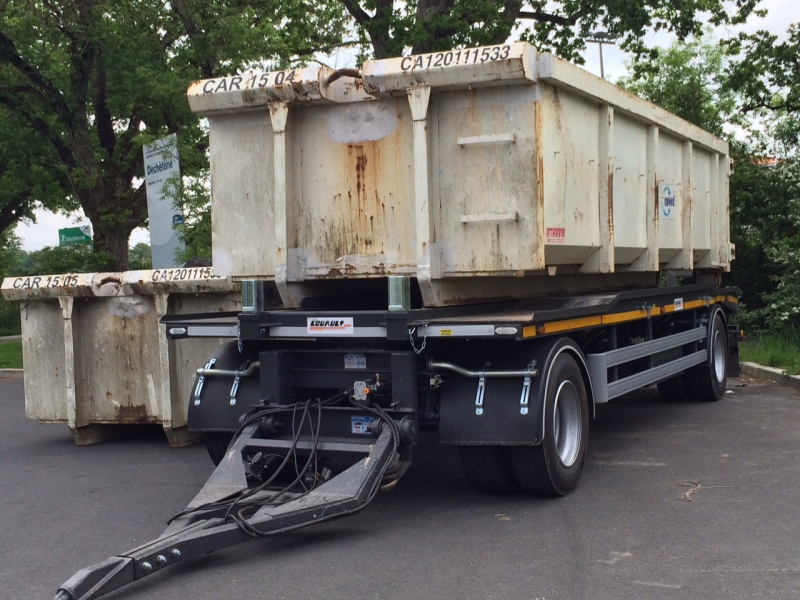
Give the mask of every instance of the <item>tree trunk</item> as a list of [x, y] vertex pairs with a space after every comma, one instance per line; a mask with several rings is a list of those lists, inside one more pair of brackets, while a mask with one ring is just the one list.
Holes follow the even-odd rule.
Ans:
[[92, 219], [94, 226], [93, 248], [95, 253], [105, 253], [113, 257], [115, 264], [114, 269], [117, 271], [126, 271], [128, 268], [128, 247], [130, 235], [135, 226], [127, 224], [117, 224], [111, 227], [103, 228], [101, 219]]
[[95, 171], [103, 174], [96, 178], [94, 187], [87, 190], [81, 190], [76, 187], [75, 192], [81, 206], [92, 224], [94, 230], [93, 247], [95, 253], [105, 253], [113, 259], [112, 270], [123, 271], [128, 270], [128, 245], [131, 232], [145, 220], [147, 215], [146, 187], [144, 183], [135, 189], [130, 185], [135, 169], [131, 167], [131, 173], [121, 173], [113, 169], [101, 171], [103, 165], [93, 166]]

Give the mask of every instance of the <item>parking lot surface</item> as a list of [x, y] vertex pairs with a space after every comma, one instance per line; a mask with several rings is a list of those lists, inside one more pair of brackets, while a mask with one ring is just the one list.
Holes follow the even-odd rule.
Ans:
[[[415, 450], [416, 461], [396, 489], [381, 495], [357, 516], [220, 551], [179, 564], [110, 595], [108, 600], [317, 599], [541, 599], [552, 600], [652, 598], [709, 599], [800, 598], [800, 398], [794, 391], [769, 384], [729, 380], [729, 394], [720, 402], [703, 404], [667, 402], [649, 389], [597, 408], [597, 419], [592, 422], [586, 468], [576, 493], [562, 499], [480, 495], [469, 488], [453, 448], [437, 446], [434, 434], [425, 435]], [[22, 380], [0, 379], [0, 591], [6, 600], [52, 599], [58, 586], [80, 569], [158, 536], [166, 520], [186, 505], [213, 470], [202, 445], [172, 450], [158, 429], [89, 447], [75, 447], [66, 425], [41, 425], [24, 419]]]

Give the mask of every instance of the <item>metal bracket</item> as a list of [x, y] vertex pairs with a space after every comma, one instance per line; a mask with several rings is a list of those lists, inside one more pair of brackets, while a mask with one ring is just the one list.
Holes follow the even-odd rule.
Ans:
[[485, 387], [486, 378], [482, 376], [479, 379], [477, 392], [475, 402], [475, 409], [476, 415], [483, 415], [483, 406]]
[[[529, 400], [531, 385], [531, 375], [526, 375], [523, 380], [523, 385], [520, 400], [520, 414], [524, 415], [528, 414]], [[537, 362], [534, 360], [527, 366], [527, 371], [533, 372]]]
[[[201, 400], [201, 394], [205, 379], [204, 375], [199, 376], [194, 395], [194, 405], [199, 407]], [[213, 368], [216, 363], [216, 359], [212, 359], [205, 365], [204, 369], [209, 369]]]
[[367, 385], [365, 381], [355, 381], [353, 389], [354, 390], [353, 397], [354, 401], [361, 403], [367, 402], [368, 396]]
[[236, 395], [238, 391], [239, 386], [242, 373], [249, 367], [251, 361], [249, 360], [242, 364], [235, 377], [232, 386], [230, 393], [230, 405], [232, 406], [236, 405]]

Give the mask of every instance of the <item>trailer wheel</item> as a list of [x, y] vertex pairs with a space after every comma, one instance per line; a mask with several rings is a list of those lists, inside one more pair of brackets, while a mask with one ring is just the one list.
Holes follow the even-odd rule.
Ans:
[[548, 375], [544, 403], [544, 438], [541, 444], [534, 446], [524, 446], [509, 448], [512, 469], [518, 484], [525, 491], [533, 494], [547, 496], [561, 496], [571, 493], [576, 487], [584, 465], [588, 436], [588, 399], [584, 379], [576, 361], [569, 353], [562, 352], [554, 361]]
[[204, 439], [207, 451], [215, 466], [220, 464], [226, 453], [228, 446], [233, 438], [233, 434], [228, 432], [205, 432]]
[[506, 494], [515, 492], [519, 490], [507, 456], [504, 448], [500, 446], [461, 445], [459, 449], [461, 463], [467, 478], [471, 485], [480, 492], [496, 494]]
[[693, 399], [704, 401], [718, 401], [724, 396], [726, 388], [729, 351], [727, 330], [720, 311], [715, 311], [708, 339], [710, 357], [709, 364], [701, 364], [687, 371], [687, 377], [691, 387]]

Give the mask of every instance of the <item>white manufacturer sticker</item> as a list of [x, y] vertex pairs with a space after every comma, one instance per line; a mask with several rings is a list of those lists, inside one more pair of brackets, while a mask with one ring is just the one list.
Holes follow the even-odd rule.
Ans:
[[676, 311], [683, 310], [684, 308], [684, 302], [682, 298], [676, 298], [674, 301], [674, 310]]
[[327, 317], [309, 317], [307, 320], [307, 333], [315, 335], [353, 335], [353, 317], [347, 317], [329, 318]]
[[366, 369], [366, 359], [365, 355], [351, 355], [349, 354], [344, 356], [344, 363], [345, 369]]
[[677, 217], [677, 202], [675, 190], [675, 186], [665, 183], [661, 183], [660, 206], [660, 213], [659, 218], [665, 220], [675, 220]]

